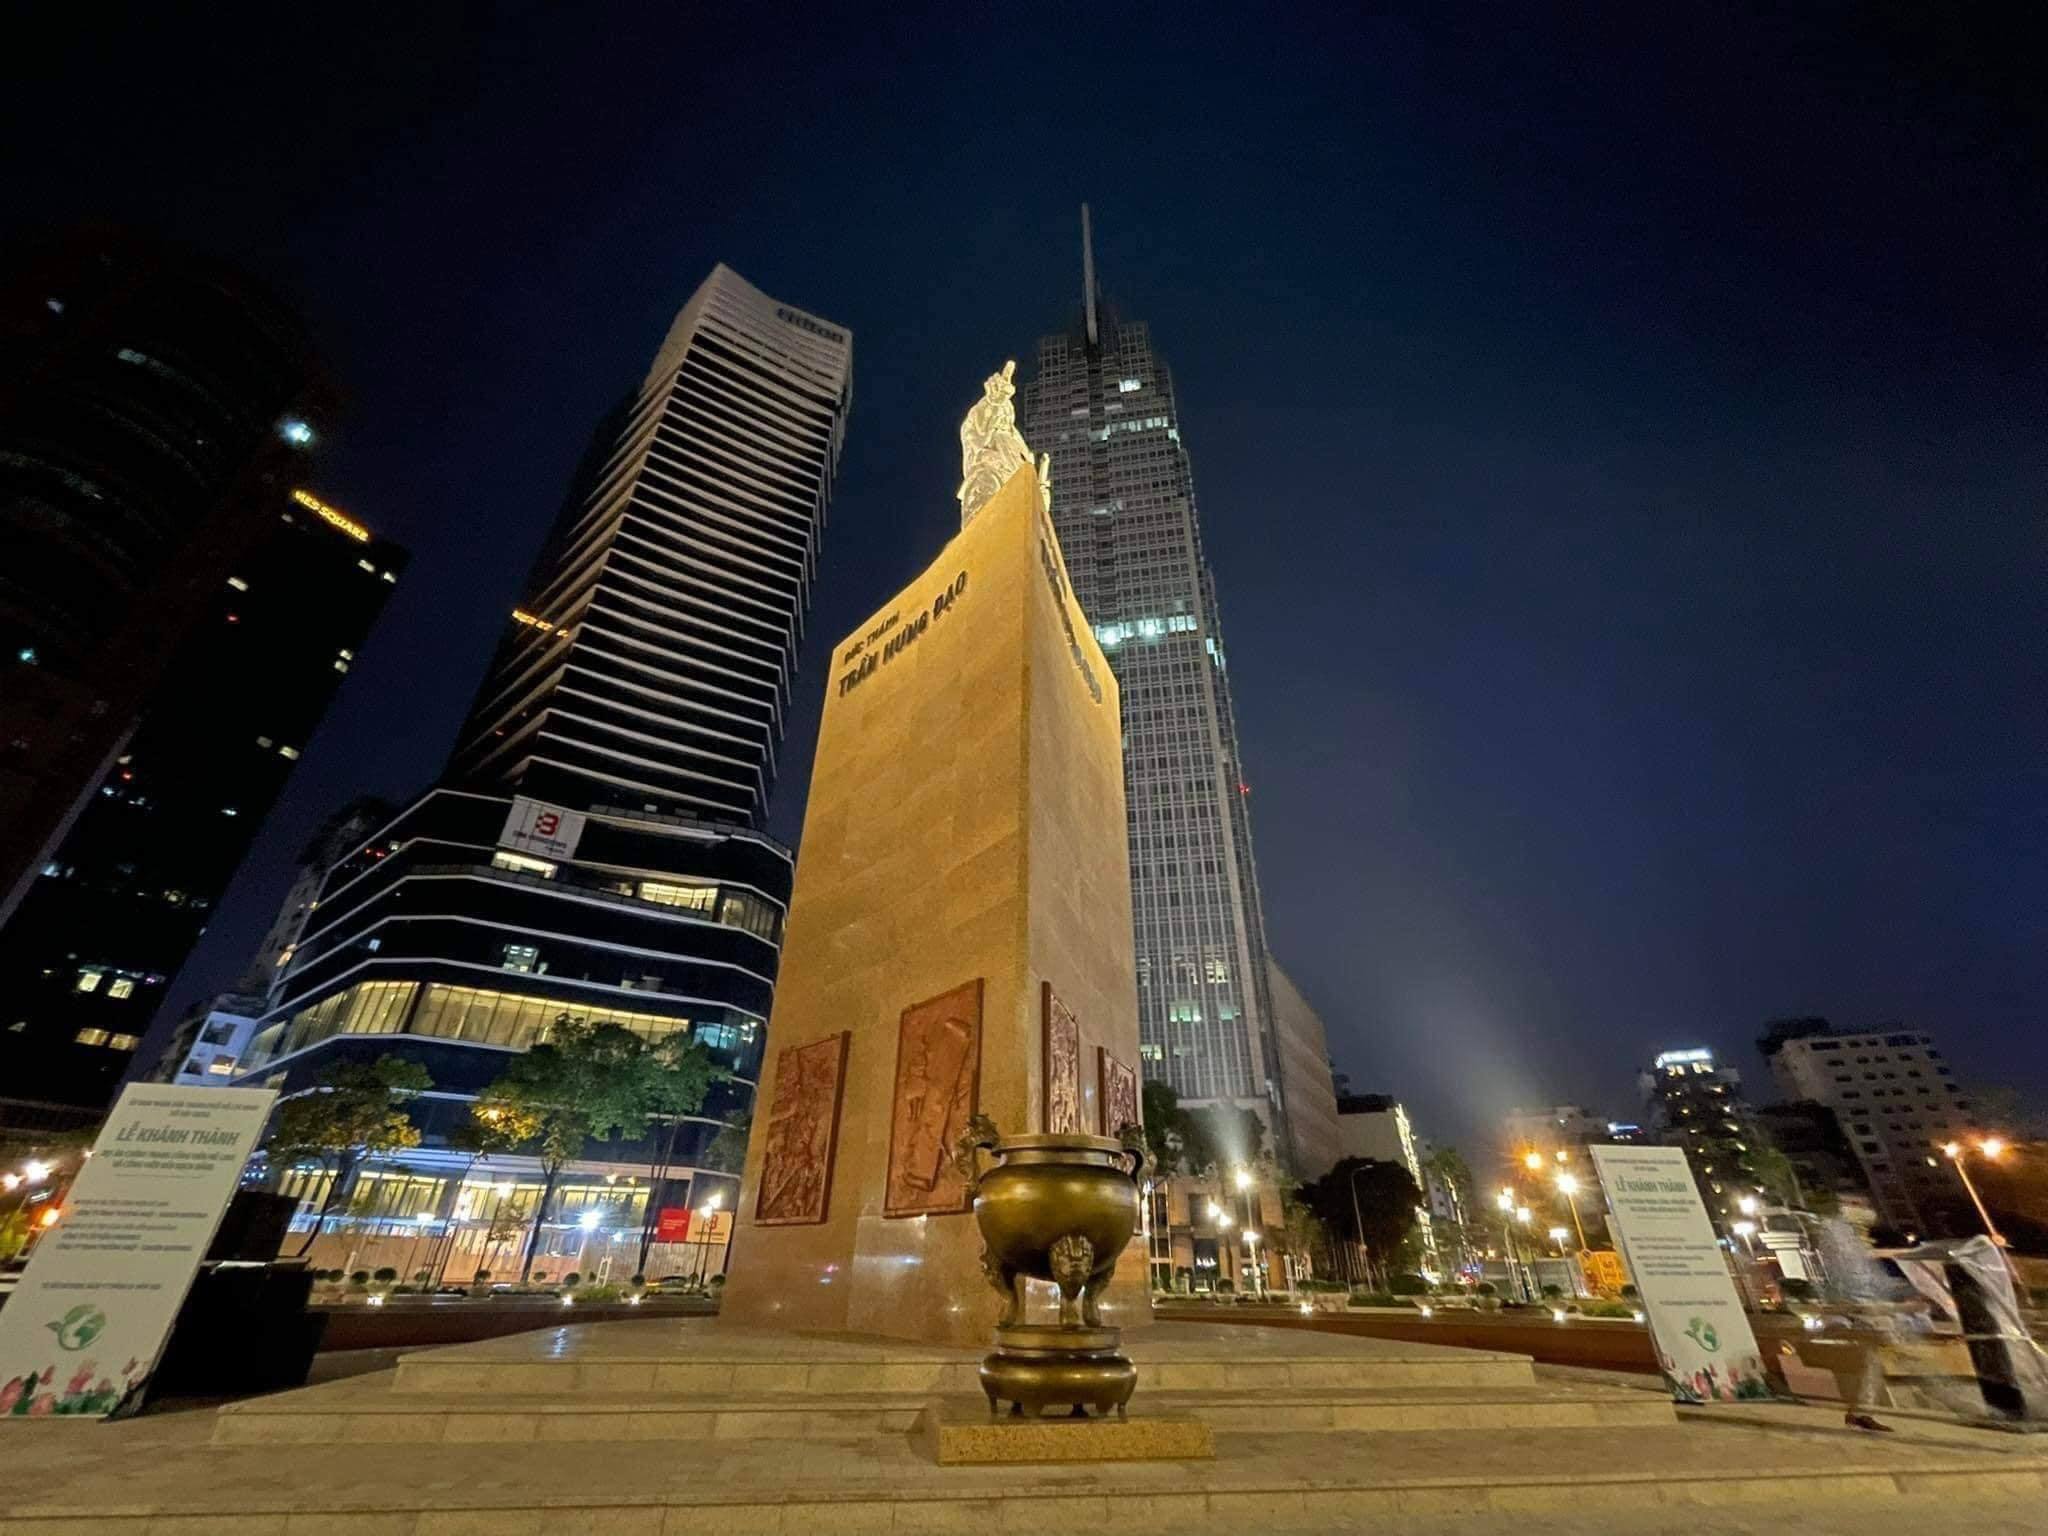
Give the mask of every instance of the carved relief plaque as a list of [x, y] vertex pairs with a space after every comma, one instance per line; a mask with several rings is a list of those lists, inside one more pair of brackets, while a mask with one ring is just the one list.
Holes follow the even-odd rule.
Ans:
[[1140, 1124], [1142, 1116], [1137, 1074], [1134, 1069], [1116, 1060], [1102, 1047], [1098, 1047], [1098, 1073], [1100, 1133], [1106, 1136], [1116, 1136], [1125, 1125]]
[[884, 1199], [885, 1217], [964, 1212], [971, 1207], [966, 1181], [953, 1162], [954, 1147], [977, 1105], [983, 983], [978, 979], [903, 1011], [891, 1111], [890, 1149]]
[[1049, 981], [1041, 983], [1044, 1045], [1042, 1122], [1045, 1133], [1070, 1134], [1082, 1132], [1080, 1093], [1081, 1043], [1078, 1021], [1054, 993]]
[[758, 1225], [822, 1224], [827, 1214], [850, 1033], [843, 1032], [802, 1045], [783, 1048], [778, 1054], [772, 1107], [767, 1128], [755, 1220]]

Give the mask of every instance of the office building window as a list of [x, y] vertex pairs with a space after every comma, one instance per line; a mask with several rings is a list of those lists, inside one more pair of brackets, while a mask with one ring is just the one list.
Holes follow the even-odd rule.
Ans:
[[75, 1043], [90, 1046], [102, 1046], [106, 1044], [109, 1037], [108, 1031], [94, 1028], [86, 1028], [78, 1031], [74, 1037]]
[[501, 964], [504, 969], [521, 972], [532, 972], [536, 970], [538, 961], [538, 946], [519, 944], [505, 944], [501, 951]]
[[105, 974], [103, 970], [96, 968], [82, 968], [75, 984], [75, 991], [88, 993], [97, 991]]
[[124, 976], [115, 978], [107, 985], [107, 997], [114, 999], [122, 999], [132, 996], [136, 987], [133, 979]]

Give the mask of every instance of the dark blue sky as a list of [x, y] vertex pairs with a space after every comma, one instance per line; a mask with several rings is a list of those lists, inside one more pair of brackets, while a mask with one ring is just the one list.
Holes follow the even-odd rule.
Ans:
[[1428, 1131], [1470, 1139], [1512, 1100], [1633, 1109], [1633, 1067], [1658, 1048], [1706, 1041], [1739, 1056], [1769, 1015], [1818, 1011], [1856, 1025], [1900, 1018], [1938, 1032], [1967, 1077], [2039, 1091], [2048, 1081], [2048, 648], [2043, 645], [2048, 133], [2025, 39], [1836, 7], [1801, 21], [1632, 4], [1534, 24], [1429, 4], [1407, 17], [1010, 9], [971, 32], [959, 6], [843, 15], [509, 8], [351, 32], [341, 12], [266, 13], [233, 31], [163, 16], [8, 51], [6, 223], [109, 215], [210, 245], [281, 285], [306, 309], [352, 402], [314, 487], [417, 554], [411, 573], [176, 995], [207, 991], [241, 966], [309, 826], [351, 792], [407, 793], [433, 775], [591, 424], [642, 372], [673, 311], [716, 259], [856, 334], [855, 409], [776, 826], [796, 831], [827, 643], [924, 562], [951, 526], [956, 424], [983, 373], [1068, 319], [1079, 298], [1075, 205], [1095, 203], [1101, 272], [1124, 314], [1145, 318], [1175, 369], [1231, 651], [1273, 947], [1319, 1006], [1353, 1084], [1406, 1096]]

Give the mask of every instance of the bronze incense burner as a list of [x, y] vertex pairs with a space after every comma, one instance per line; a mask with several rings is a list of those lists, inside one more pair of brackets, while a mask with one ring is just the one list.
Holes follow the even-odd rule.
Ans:
[[[969, 1183], [984, 1245], [983, 1272], [1007, 1302], [995, 1330], [996, 1349], [982, 1364], [979, 1377], [993, 1413], [1007, 1401], [1013, 1414], [1042, 1416], [1050, 1406], [1067, 1405], [1076, 1417], [1115, 1410], [1122, 1417], [1136, 1384], [1135, 1367], [1120, 1352], [1120, 1330], [1102, 1325], [1098, 1300], [1138, 1225], [1142, 1144], [1137, 1127], [1127, 1127], [1121, 1140], [1080, 1134], [1035, 1134], [1004, 1138], [987, 1116], [975, 1116], [959, 1146], [959, 1164]], [[1059, 1322], [1039, 1325], [1025, 1321], [1026, 1281], [1051, 1282], [1059, 1291]], [[979, 1165], [982, 1151], [996, 1160], [986, 1170]]]

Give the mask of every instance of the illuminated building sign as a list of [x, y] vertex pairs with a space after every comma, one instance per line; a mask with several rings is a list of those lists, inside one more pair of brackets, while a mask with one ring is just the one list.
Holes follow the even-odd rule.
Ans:
[[293, 501], [313, 512], [323, 520], [358, 542], [368, 542], [372, 536], [366, 528], [303, 489], [295, 489], [290, 493]]
[[1656, 1069], [1663, 1069], [1671, 1066], [1701, 1063], [1710, 1063], [1713, 1059], [1712, 1050], [1704, 1048], [1665, 1052], [1655, 1057], [1653, 1065]]
[[516, 607], [512, 612], [512, 617], [521, 624], [538, 629], [544, 633], [553, 633], [557, 626], [550, 622]]

